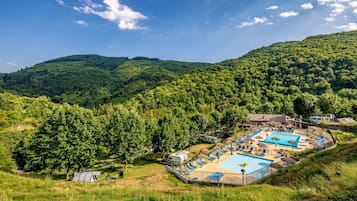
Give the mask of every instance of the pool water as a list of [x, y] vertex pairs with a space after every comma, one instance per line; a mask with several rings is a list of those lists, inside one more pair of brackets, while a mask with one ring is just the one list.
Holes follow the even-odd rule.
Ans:
[[239, 154], [233, 155], [221, 164], [220, 163], [220, 167], [225, 169], [239, 173], [241, 173], [242, 165], [243, 163], [247, 163], [247, 165], [245, 169], [245, 174], [252, 174], [251, 176], [257, 177], [258, 178], [262, 178], [267, 172], [270, 165], [273, 161], [273, 160], [266, 159], [248, 155], [237, 153]]
[[[262, 142], [264, 142], [274, 144], [282, 145], [284, 146], [297, 147], [301, 136], [299, 135], [293, 135], [285, 134], [273, 133], [268, 136], [268, 137], [261, 141]], [[297, 142], [295, 143], [291, 143], [292, 141]]]

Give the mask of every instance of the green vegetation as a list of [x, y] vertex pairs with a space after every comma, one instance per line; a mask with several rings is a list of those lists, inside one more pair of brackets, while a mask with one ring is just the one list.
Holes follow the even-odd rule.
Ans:
[[[238, 59], [228, 60], [203, 69], [207, 65], [200, 63], [187, 63], [144, 58], [109, 58], [92, 55], [82, 55], [66, 57], [42, 63], [15, 73], [0, 75], [0, 90], [31, 96], [41, 96], [37, 98], [22, 97], [8, 93], [0, 93], [0, 170], [0, 200], [182, 200], [356, 200], [357, 178], [357, 147], [356, 134], [339, 131], [331, 131], [338, 143], [336, 147], [321, 151], [311, 151], [295, 155], [301, 159], [299, 164], [282, 170], [259, 184], [239, 188], [225, 187], [212, 187], [184, 184], [165, 172], [160, 160], [173, 150], [184, 149], [197, 143], [199, 134], [221, 129], [232, 131], [233, 135], [240, 135], [241, 131], [234, 131], [237, 125], [246, 122], [248, 113], [282, 113], [306, 118], [313, 113], [332, 113], [339, 117], [357, 117], [357, 31], [312, 37], [300, 42], [279, 43], [253, 51]], [[83, 185], [62, 180], [56, 181], [49, 179], [64, 175], [63, 169], [67, 170], [67, 176], [74, 171], [100, 164], [104, 160], [112, 161], [114, 165], [100, 169], [106, 173], [115, 174], [119, 168], [129, 168], [123, 179], [115, 180], [102, 180], [95, 184]], [[19, 176], [4, 172], [15, 168], [36, 171]], [[85, 109], [76, 105], [56, 104], [40, 94], [45, 95], [58, 103], [76, 103], [93, 109]], [[44, 175], [44, 179], [25, 178], [26, 175], [40, 177]], [[200, 145], [190, 148], [198, 153]], [[149, 150], [155, 150], [148, 155], [144, 154]], [[123, 104], [103, 104], [123, 102]]]
[[125, 169], [126, 171], [128, 162], [132, 163], [135, 158], [146, 148], [145, 145], [148, 145], [146, 138], [145, 127], [145, 123], [135, 112], [129, 111], [124, 108], [120, 108], [114, 112], [111, 117], [109, 123], [106, 128], [106, 133], [103, 140], [109, 149], [111, 154], [115, 154], [119, 159], [125, 163]]
[[165, 83], [174, 79], [181, 75], [197, 69], [207, 67], [207, 63], [182, 62], [174, 61], [166, 61], [142, 57], [138, 57], [131, 59], [124, 57], [106, 57], [95, 55], [75, 55], [52, 60], [38, 64], [31, 68], [26, 68], [14, 73], [6, 74], [0, 74], [0, 91], [7, 91], [22, 95], [34, 97], [43, 96], [48, 96], [53, 102], [76, 104], [87, 107], [92, 108], [99, 105], [112, 102], [117, 103], [122, 102], [135, 95], [146, 90]]
[[155, 122], [166, 113], [180, 107], [189, 114], [196, 113], [201, 113], [208, 119], [210, 125], [218, 125], [224, 113], [234, 106], [239, 106], [242, 110], [246, 110], [251, 113], [281, 113], [296, 116], [301, 115], [305, 117], [312, 113], [332, 113], [339, 117], [357, 117], [356, 109], [357, 101], [357, 31], [311, 37], [299, 42], [291, 42], [279, 43], [252, 51], [240, 58], [217, 63], [206, 69], [184, 75], [182, 78], [138, 95], [129, 101], [126, 105], [137, 110], [145, 118]]
[[[77, 106], [72, 107], [65, 103], [63, 107], [56, 109], [48, 119], [43, 123], [30, 141], [27, 151], [25, 147], [24, 153], [19, 153], [26, 159], [25, 170], [29, 170], [36, 171], [48, 169], [52, 172], [56, 170], [60, 171], [63, 167], [66, 171], [67, 179], [74, 170], [78, 171], [91, 165], [95, 157], [96, 146], [94, 136], [96, 128], [96, 122], [93, 115], [90, 111], [80, 108]], [[17, 160], [23, 160], [21, 157]]]

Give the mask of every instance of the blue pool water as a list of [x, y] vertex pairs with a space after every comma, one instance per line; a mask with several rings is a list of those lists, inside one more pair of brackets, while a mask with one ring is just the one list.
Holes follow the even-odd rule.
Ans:
[[[301, 136], [299, 135], [291, 135], [285, 134], [273, 133], [268, 136], [268, 137], [261, 141], [264, 142], [274, 144], [276, 144], [286, 146], [297, 147]], [[296, 143], [297, 144], [293, 144], [288, 141], [295, 141]], [[278, 140], [273, 140], [273, 138], [278, 138]]]
[[248, 155], [238, 153], [238, 154], [232, 156], [221, 164], [220, 163], [220, 167], [225, 169], [239, 173], [241, 173], [242, 166], [243, 162], [248, 164], [246, 168], [245, 169], [245, 174], [256, 177], [257, 178], [262, 178], [267, 172], [269, 168], [269, 165], [274, 161], [272, 160], [266, 159]]
[[246, 140], [250, 139], [264, 130], [261, 129], [258, 129], [252, 132], [246, 136], [242, 137], [239, 141], [238, 139], [238, 142], [242, 142]]

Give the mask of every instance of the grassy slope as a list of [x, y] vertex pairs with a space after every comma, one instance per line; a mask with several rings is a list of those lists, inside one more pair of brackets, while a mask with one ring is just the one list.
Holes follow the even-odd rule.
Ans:
[[[195, 200], [289, 200], [295, 196], [294, 190], [283, 187], [275, 187], [268, 185], [257, 185], [247, 186], [240, 188], [222, 187], [218, 188], [214, 187], [204, 187], [193, 185], [188, 185], [177, 182], [173, 176], [165, 173], [156, 173], [152, 176], [132, 178], [128, 178], [121, 181], [103, 181], [93, 184], [88, 185], [61, 181], [56, 181], [27, 178], [17, 176], [2, 172], [0, 172], [0, 201], [11, 200], [104, 200]], [[149, 164], [149, 168], [141, 167], [141, 171], [146, 170], [152, 171], [156, 169]], [[163, 170], [162, 166], [158, 169]]]
[[334, 131], [332, 132], [337, 142], [337, 146], [332, 148], [315, 153], [300, 154], [303, 159], [299, 164], [280, 171], [266, 180], [265, 183], [281, 186], [288, 186], [297, 190], [299, 199], [320, 200], [330, 199], [349, 200], [357, 200], [357, 133], [350, 133], [338, 131]]

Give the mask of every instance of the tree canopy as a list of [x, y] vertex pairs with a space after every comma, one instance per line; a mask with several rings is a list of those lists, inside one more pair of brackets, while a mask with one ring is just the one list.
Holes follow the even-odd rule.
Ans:
[[70, 106], [64, 103], [63, 107], [57, 108], [53, 113], [39, 128], [31, 140], [29, 147], [29, 161], [25, 167], [28, 170], [36, 170], [34, 171], [49, 169], [51, 172], [55, 170], [65, 169], [67, 173], [67, 180], [71, 171], [75, 170], [79, 170], [90, 165], [95, 158], [96, 142], [93, 140], [96, 133], [96, 122], [92, 113], [92, 112], [81, 108], [77, 106]]

